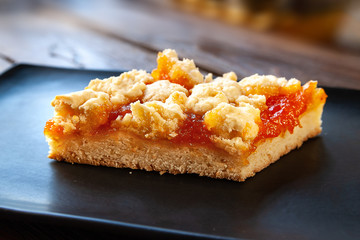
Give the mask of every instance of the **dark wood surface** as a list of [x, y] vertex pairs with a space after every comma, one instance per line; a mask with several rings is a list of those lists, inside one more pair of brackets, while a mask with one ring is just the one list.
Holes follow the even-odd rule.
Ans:
[[[320, 85], [327, 86], [360, 89], [360, 53], [348, 51], [342, 51], [295, 41], [275, 35], [260, 33], [203, 18], [194, 14], [177, 10], [173, 1], [123, 1], [107, 0], [101, 1], [85, 0], [45, 1], [41, 0], [23, 1], [0, 0], [0, 73], [16, 63], [26, 63], [87, 69], [131, 69], [136, 68], [150, 70], [154, 68], [157, 51], [167, 48], [175, 48], [181, 57], [194, 59], [199, 68], [204, 72], [211, 72], [218, 75], [228, 71], [235, 71], [241, 78], [255, 73], [297, 78], [303, 82], [310, 80], [318, 80]], [[108, 233], [100, 232], [95, 229], [79, 229], [75, 232], [70, 226], [59, 226], [31, 220], [0, 218], [0, 239], [44, 239], [99, 238], [104, 235], [108, 237], [118, 237], [117, 233]]]
[[272, 74], [289, 78], [294, 77], [304, 82], [311, 79], [320, 81], [320, 85], [360, 89], [360, 54], [330, 49], [294, 41], [278, 36], [256, 32], [210, 20], [191, 14], [177, 10], [172, 1], [117, 1], [113, 0], [95, 1], [9, 1], [4, 1], [0, 9], [0, 71], [4, 70], [12, 64], [21, 62], [89, 69], [129, 69], [138, 68], [150, 70], [155, 66], [156, 53], [165, 48], [175, 48], [180, 56], [194, 59], [201, 70], [218, 74], [228, 71], [235, 71], [241, 78], [255, 73], [264, 74]]

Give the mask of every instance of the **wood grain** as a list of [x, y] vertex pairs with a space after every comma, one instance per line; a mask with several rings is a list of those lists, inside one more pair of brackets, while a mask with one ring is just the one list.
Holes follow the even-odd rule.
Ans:
[[[0, 37], [0, 52], [2, 56], [8, 56], [16, 62], [25, 62], [39, 64], [80, 68], [103, 69], [122, 69], [143, 68], [149, 70], [154, 69], [156, 56], [153, 54], [134, 47], [125, 42], [106, 36], [100, 35], [90, 30], [76, 28], [69, 21], [50, 18], [46, 10], [40, 10], [36, 15], [30, 14], [22, 14], [18, 16], [13, 15], [9, 16], [0, 15], [0, 26], [1, 32], [6, 33]], [[6, 61], [11, 64], [12, 62]]]
[[[217, 75], [230, 71], [235, 71], [241, 78], [255, 73], [264, 74], [272, 74], [289, 78], [294, 77], [304, 82], [311, 79], [319, 81], [321, 86], [331, 86], [360, 89], [360, 56], [304, 44], [275, 36], [250, 31], [180, 12], [170, 3], [157, 0], [139, 1], [121, 1], [109, 0], [97, 1], [92, 0], [84, 2], [80, 1], [51, 1], [41, 2], [36, 5], [21, 5], [20, 10], [0, 14], [0, 29], [2, 33], [0, 40], [0, 53], [13, 59], [17, 62], [24, 62], [80, 68], [111, 69], [126, 69], [139, 68], [150, 70], [155, 67], [156, 53], [166, 48], [175, 48], [181, 57], [192, 58], [203, 72], [212, 72]], [[5, 63], [0, 65], [0, 71], [9, 64]], [[13, 2], [7, 2], [11, 7]]]
[[90, 29], [96, 32], [100, 32], [105, 35], [119, 36], [118, 38], [150, 50], [158, 51], [168, 47], [177, 49], [181, 56], [185, 56], [194, 59], [198, 66], [204, 70], [218, 74], [233, 70], [240, 76], [247, 76], [254, 73], [267, 74], [272, 74], [289, 78], [296, 77], [304, 82], [311, 79], [320, 81], [321, 85], [353, 88], [360, 89], [360, 57], [358, 56], [291, 41], [274, 36], [266, 35], [228, 26], [226, 27], [221, 23], [205, 21], [195, 16], [185, 15], [160, 4], [156, 1], [151, 1], [144, 7], [131, 2], [122, 2], [107, 0], [105, 5], [113, 7], [105, 10], [95, 3], [84, 9], [78, 9], [72, 8], [65, 11], [68, 17], [72, 19], [82, 28]]

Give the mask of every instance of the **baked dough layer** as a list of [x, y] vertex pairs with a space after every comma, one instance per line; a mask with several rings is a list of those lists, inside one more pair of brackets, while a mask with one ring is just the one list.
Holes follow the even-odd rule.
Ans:
[[292, 150], [299, 147], [309, 138], [314, 137], [321, 132], [321, 118], [324, 102], [304, 112], [300, 119], [300, 126], [295, 127], [293, 133], [286, 132], [275, 138], [267, 139], [259, 142], [255, 151], [248, 156], [240, 155], [232, 155], [225, 151], [215, 147], [203, 146], [199, 145], [195, 146], [185, 146], [174, 144], [167, 140], [153, 140], [142, 138], [126, 131], [119, 130], [115, 132], [106, 134], [99, 134], [92, 136], [86, 136], [74, 135], [59, 139], [51, 138], [47, 138], [50, 146], [50, 153], [48, 157], [61, 161], [99, 166], [99, 165], [120, 168], [143, 169], [149, 171], [158, 171], [162, 174], [167, 172], [172, 174], [187, 173], [192, 173], [215, 178], [220, 178], [238, 181], [242, 181], [265, 168]]

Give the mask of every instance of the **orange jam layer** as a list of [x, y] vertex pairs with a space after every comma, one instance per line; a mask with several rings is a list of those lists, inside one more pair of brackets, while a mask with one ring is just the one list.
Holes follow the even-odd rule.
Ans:
[[131, 113], [131, 107], [129, 103], [128, 105], [124, 105], [119, 108], [115, 109], [111, 110], [113, 111], [108, 112], [108, 119], [106, 123], [102, 125], [95, 129], [89, 129], [89, 131], [87, 131], [91, 134], [89, 135], [104, 134], [116, 131], [116, 128], [112, 127], [111, 124], [114, 120], [115, 120], [120, 116], [121, 120], [127, 113]]
[[213, 134], [208, 130], [203, 122], [203, 116], [198, 115], [194, 114], [187, 114], [187, 117], [178, 131], [178, 135], [174, 138], [171, 141], [175, 143], [186, 144], [191, 144], [189, 145], [196, 144], [211, 144], [210, 136]]
[[[300, 91], [291, 94], [274, 96], [267, 97], [266, 104], [268, 108], [262, 111], [260, 115], [261, 119], [261, 123], [259, 125], [259, 131], [258, 135], [255, 140], [255, 142], [264, 139], [269, 138], [273, 138], [278, 136], [282, 133], [288, 131], [291, 133], [293, 133], [295, 126], [300, 126], [301, 127], [299, 118], [307, 109], [311, 104], [314, 104], [314, 100], [324, 102], [327, 97], [323, 89], [316, 89], [316, 82], [309, 82], [308, 84], [304, 85]], [[313, 99], [314, 95], [318, 99]]]
[[[190, 83], [189, 75], [180, 68], [176, 68], [172, 69], [174, 64], [167, 56], [160, 53], [158, 58], [157, 61], [158, 64], [157, 69], [154, 69], [151, 74], [154, 79], [157, 80], [167, 80], [173, 83], [175, 83], [181, 85], [189, 90], [193, 87]], [[170, 71], [172, 71], [171, 73], [170, 75]]]
[[[293, 133], [295, 127], [300, 125], [299, 118], [308, 108], [315, 104], [325, 101], [327, 97], [323, 89], [316, 89], [316, 82], [310, 82], [304, 85], [300, 91], [286, 95], [269, 96], [266, 101], [267, 109], [261, 111], [260, 115], [259, 130], [258, 136], [255, 138], [254, 143], [267, 138], [274, 138], [287, 131]], [[213, 134], [205, 126], [203, 116], [190, 113], [187, 113], [187, 117], [182, 124], [177, 132], [177, 136], [171, 140], [173, 143], [194, 145], [192, 144], [199, 144], [203, 145], [212, 144], [210, 138]], [[127, 113], [131, 113], [131, 109], [130, 105], [124, 105], [119, 108], [108, 111], [103, 112], [102, 118], [106, 118], [108, 120], [102, 121], [102, 125], [94, 127], [88, 126], [79, 128], [77, 133], [94, 135], [109, 132], [117, 129], [111, 128], [111, 124], [119, 115], [122, 119]], [[51, 118], [46, 124], [44, 132], [55, 136], [63, 135], [63, 127], [55, 124]]]

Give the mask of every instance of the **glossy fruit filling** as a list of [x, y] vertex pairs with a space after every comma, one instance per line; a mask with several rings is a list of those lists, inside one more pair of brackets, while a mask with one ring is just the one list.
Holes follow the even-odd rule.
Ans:
[[262, 121], [259, 125], [259, 131], [258, 135], [255, 140], [255, 142], [263, 139], [276, 137], [283, 133], [288, 131], [292, 134], [294, 129], [297, 125], [301, 127], [299, 119], [301, 115], [306, 111], [309, 105], [313, 103], [313, 96], [315, 96], [314, 91], [318, 90], [318, 95], [320, 95], [319, 101], [325, 101], [326, 97], [325, 93], [322, 89], [316, 89], [316, 82], [310, 82], [299, 91], [291, 94], [285, 95], [271, 96], [267, 97], [266, 104], [268, 108], [262, 111], [261, 112], [260, 117]]
[[[262, 110], [260, 114], [261, 121], [259, 124], [259, 132], [257, 137], [255, 138], [254, 143], [269, 138], [274, 138], [287, 131], [293, 133], [295, 127], [300, 125], [299, 117], [306, 111], [308, 107], [317, 102], [325, 102], [327, 96], [323, 89], [316, 88], [316, 82], [310, 82], [301, 88], [301, 90], [291, 94], [285, 95], [268, 96], [266, 101], [267, 109]], [[187, 117], [177, 131], [177, 136], [170, 141], [180, 144], [187, 144], [191, 145], [196, 144], [206, 145], [211, 143], [210, 139], [213, 133], [205, 127], [203, 116], [187, 113]], [[130, 104], [110, 111], [102, 111], [101, 124], [96, 127], [90, 125], [80, 126], [76, 133], [80, 132], [84, 134], [96, 134], [114, 130], [111, 126], [112, 122], [119, 117], [122, 118], [128, 113], [132, 113]], [[56, 136], [62, 135], [64, 130], [62, 126], [56, 125], [52, 119], [46, 123], [45, 130], [45, 134], [49, 133]], [[90, 118], [95, 121], [95, 118]]]
[[198, 115], [194, 114], [187, 114], [187, 117], [178, 131], [178, 135], [174, 138], [171, 141], [175, 143], [186, 144], [210, 144], [211, 142], [210, 137], [212, 134], [206, 127], [204, 124], [203, 116]]

